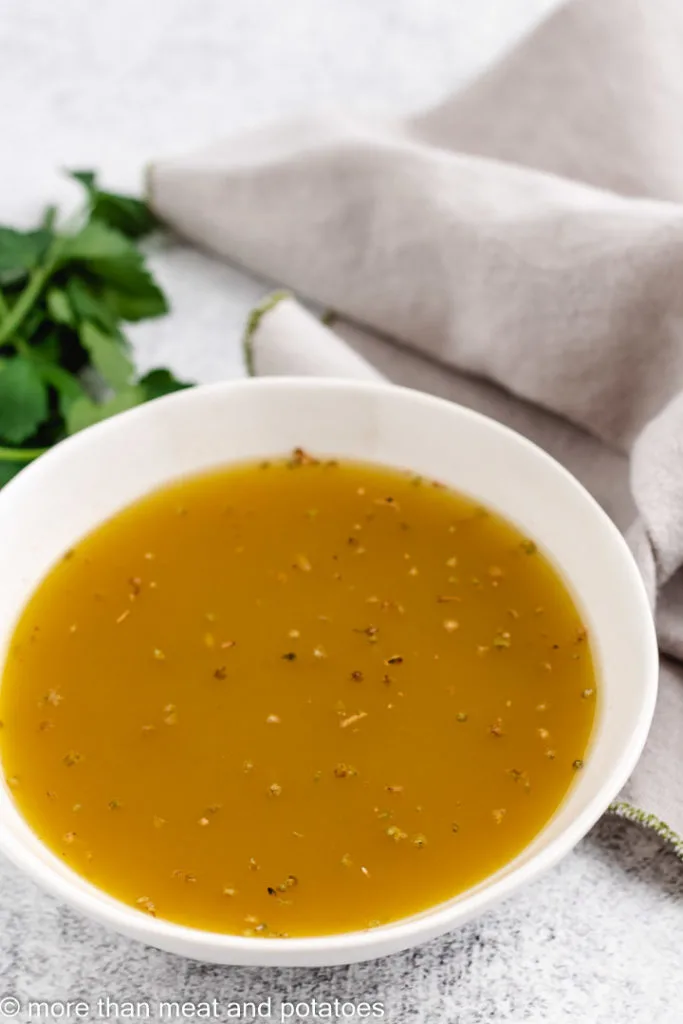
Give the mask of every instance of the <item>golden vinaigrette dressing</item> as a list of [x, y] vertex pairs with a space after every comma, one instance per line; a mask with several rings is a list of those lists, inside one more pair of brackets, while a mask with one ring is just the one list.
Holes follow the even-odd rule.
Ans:
[[65, 556], [40, 585], [17, 626], [0, 689], [0, 739], [4, 772], [20, 811], [39, 837], [79, 874], [139, 911], [200, 928], [243, 935], [279, 937], [325, 934], [376, 926], [428, 908], [478, 882], [516, 856], [552, 816], [582, 764], [595, 713], [595, 678], [588, 640], [570, 595], [543, 555], [509, 523], [449, 490], [399, 471], [348, 462], [317, 461], [298, 450], [291, 459], [244, 465], [183, 481], [144, 498], [94, 531]]

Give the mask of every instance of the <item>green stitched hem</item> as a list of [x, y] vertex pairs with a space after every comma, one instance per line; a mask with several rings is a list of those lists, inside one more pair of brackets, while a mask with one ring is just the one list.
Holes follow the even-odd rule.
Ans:
[[242, 350], [246, 370], [250, 377], [256, 376], [253, 338], [263, 316], [270, 311], [283, 299], [292, 297], [287, 291], [279, 290], [266, 297], [261, 303], [250, 312], [242, 341]]
[[653, 831], [663, 840], [672, 847], [677, 856], [683, 860], [683, 837], [655, 815], [641, 810], [625, 801], [615, 801], [609, 807], [607, 812], [636, 823]]
[[324, 326], [328, 327], [332, 327], [336, 323], [339, 318], [339, 314], [333, 309], [329, 308], [321, 315], [320, 321]]

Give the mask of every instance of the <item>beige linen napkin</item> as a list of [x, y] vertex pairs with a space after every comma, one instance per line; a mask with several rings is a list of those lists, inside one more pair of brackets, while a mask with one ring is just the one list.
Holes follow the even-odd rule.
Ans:
[[643, 821], [683, 850], [683, 675], [683, 478], [683, 9], [681, 0], [575, 0], [560, 9], [487, 74], [434, 110], [408, 120], [391, 122], [349, 115], [305, 120], [222, 142], [189, 156], [159, 161], [150, 170], [151, 203], [161, 218], [189, 239], [337, 311], [334, 333], [292, 299], [272, 299], [252, 317], [247, 345], [253, 373], [387, 377], [461, 401], [508, 423], [552, 452], [586, 483], [630, 539], [656, 613], [662, 658], [660, 699], [647, 750], [614, 812]]

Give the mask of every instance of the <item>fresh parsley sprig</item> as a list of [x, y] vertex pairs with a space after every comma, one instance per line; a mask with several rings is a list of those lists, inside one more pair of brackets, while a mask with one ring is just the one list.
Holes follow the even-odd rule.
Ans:
[[141, 377], [137, 374], [122, 324], [166, 314], [169, 303], [150, 273], [137, 243], [159, 225], [145, 203], [133, 197], [100, 190], [93, 171], [70, 172], [86, 191], [86, 205], [77, 217], [59, 228], [56, 209], [48, 207], [38, 228], [27, 232], [0, 226], [0, 485], [59, 440], [105, 418], [149, 400], [189, 386], [166, 369], [156, 369]]

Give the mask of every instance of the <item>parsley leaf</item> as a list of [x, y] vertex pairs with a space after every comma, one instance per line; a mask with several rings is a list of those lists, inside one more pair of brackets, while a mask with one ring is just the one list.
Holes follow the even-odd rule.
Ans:
[[142, 262], [142, 257], [131, 241], [120, 232], [97, 220], [89, 220], [79, 232], [66, 240], [61, 252], [61, 262], [67, 262], [71, 260], [86, 261], [110, 258], [119, 258], [132, 255]]
[[49, 246], [52, 236], [50, 232], [42, 229], [26, 232], [22, 232], [6, 227], [0, 227], [0, 285], [8, 284], [22, 278], [31, 270], [37, 266]]
[[109, 331], [115, 330], [117, 326], [117, 317], [115, 313], [100, 296], [93, 285], [76, 273], [65, 282], [65, 292], [76, 321], [90, 321]]
[[96, 174], [92, 171], [82, 171], [75, 170], [67, 172], [69, 176], [84, 186], [89, 193], [95, 189], [96, 179]]
[[76, 171], [71, 174], [85, 188], [87, 204], [75, 228], [60, 227], [55, 207], [48, 207], [34, 231], [18, 231], [11, 227], [0, 227], [0, 488], [26, 464], [62, 438], [110, 416], [190, 385], [176, 379], [168, 369], [157, 368], [141, 376], [136, 372], [123, 324], [167, 313], [167, 300], [147, 267], [137, 241], [159, 225], [142, 200], [101, 190], [93, 171]]
[[68, 433], [72, 434], [104, 420], [117, 413], [125, 411], [143, 403], [145, 399], [144, 389], [136, 385], [123, 389], [107, 401], [99, 403], [86, 396], [79, 398], [72, 403], [65, 418]]
[[173, 393], [177, 391], [186, 389], [192, 385], [177, 380], [169, 370], [165, 369], [155, 369], [140, 379], [139, 384], [143, 389], [146, 400], [152, 400]]
[[163, 294], [150, 275], [143, 267], [137, 267], [118, 260], [116, 264], [99, 261], [96, 271], [106, 277], [106, 282], [101, 294], [103, 299], [119, 318], [128, 322], [134, 322], [163, 315], [170, 310]]
[[159, 222], [146, 204], [140, 200], [131, 196], [115, 194], [98, 188], [95, 172], [89, 171], [72, 171], [71, 176], [85, 187], [90, 203], [91, 214], [93, 218], [118, 230], [131, 239], [139, 239], [159, 227]]
[[79, 328], [79, 336], [83, 346], [90, 356], [93, 367], [100, 375], [105, 383], [115, 390], [124, 388], [130, 383], [134, 373], [134, 366], [125, 348], [118, 339], [104, 333], [93, 324], [86, 322]]
[[145, 267], [142, 254], [125, 235], [101, 222], [91, 221], [63, 247], [61, 258], [64, 262], [74, 261], [84, 264], [90, 277], [98, 279], [95, 283], [100, 290], [100, 296], [104, 304], [114, 316], [127, 321], [135, 321], [168, 313], [168, 305], [162, 292]]
[[58, 288], [51, 288], [47, 293], [46, 300], [48, 313], [53, 321], [60, 324], [65, 324], [72, 325], [74, 320], [73, 311], [66, 292]]
[[3, 486], [23, 468], [20, 463], [4, 461], [0, 459], [0, 488]]
[[44, 382], [53, 388], [56, 395], [57, 408], [62, 416], [66, 416], [73, 402], [86, 394], [84, 387], [76, 375], [53, 363], [47, 362], [39, 367], [39, 371]]
[[16, 356], [12, 358], [0, 360], [0, 437], [11, 444], [21, 444], [34, 434], [43, 420], [47, 417], [48, 410], [47, 389], [34, 362], [21, 356]]

